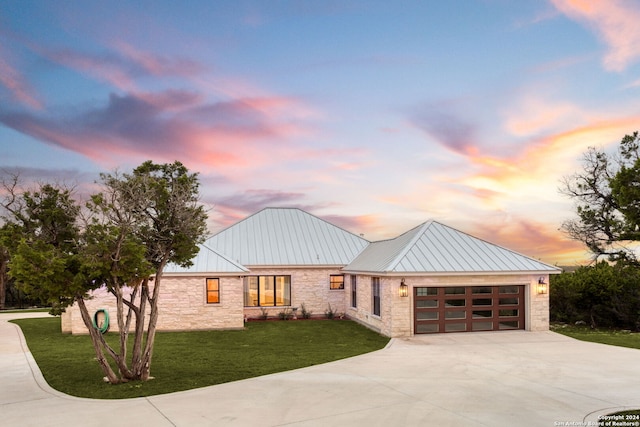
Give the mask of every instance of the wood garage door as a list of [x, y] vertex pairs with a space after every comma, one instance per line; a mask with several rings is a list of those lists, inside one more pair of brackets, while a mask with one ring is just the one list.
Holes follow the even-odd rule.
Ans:
[[415, 334], [451, 332], [491, 331], [502, 330], [524, 329], [525, 307], [524, 286], [516, 285], [506, 286], [478, 286], [456, 287], [414, 287], [414, 330]]

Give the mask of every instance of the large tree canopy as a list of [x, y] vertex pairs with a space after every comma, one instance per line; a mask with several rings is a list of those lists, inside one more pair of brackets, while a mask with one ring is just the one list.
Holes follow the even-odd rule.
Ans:
[[[46, 184], [36, 192], [12, 191], [4, 206], [6, 215], [3, 236], [11, 236], [15, 243], [9, 250], [8, 273], [23, 290], [61, 308], [76, 303], [91, 337], [98, 361], [110, 383], [149, 379], [158, 314], [158, 302], [164, 266], [170, 262], [186, 266], [196, 254], [206, 231], [206, 214], [198, 199], [199, 186], [197, 174], [192, 174], [179, 162], [158, 165], [148, 161], [127, 174], [101, 174], [102, 191], [91, 196], [82, 215], [70, 191]], [[117, 311], [117, 322], [120, 333], [119, 348], [112, 348], [94, 326], [85, 304], [88, 292], [103, 286], [115, 297]], [[127, 347], [132, 321], [135, 333], [130, 360]], [[111, 357], [117, 367], [117, 373], [110, 365], [104, 354]]]
[[564, 179], [561, 191], [576, 202], [577, 219], [565, 221], [561, 229], [574, 239], [584, 243], [597, 259], [602, 256], [608, 256], [610, 260], [626, 260], [635, 262], [637, 258], [634, 248], [640, 240], [640, 138], [637, 132], [624, 137], [615, 153], [608, 153], [601, 149], [589, 148], [583, 159], [583, 170]]

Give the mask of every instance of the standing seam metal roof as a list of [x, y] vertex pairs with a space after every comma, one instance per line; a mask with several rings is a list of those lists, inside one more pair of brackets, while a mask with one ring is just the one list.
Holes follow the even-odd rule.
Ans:
[[434, 221], [428, 221], [394, 239], [372, 243], [342, 270], [355, 272], [398, 273], [460, 273], [483, 272], [520, 272], [535, 271], [558, 272], [560, 269], [494, 244], [490, 243]]
[[205, 244], [238, 263], [247, 266], [257, 266], [276, 265], [280, 266], [309, 265], [345, 265], [352, 261], [370, 242], [360, 237], [315, 216], [296, 208], [265, 208], [209, 238]]
[[198, 254], [191, 260], [192, 265], [188, 267], [183, 267], [173, 263], [167, 264], [162, 272], [166, 274], [179, 273], [208, 273], [212, 272], [221, 273], [245, 273], [250, 271], [243, 266], [231, 260], [219, 253], [203, 244], [200, 244]]

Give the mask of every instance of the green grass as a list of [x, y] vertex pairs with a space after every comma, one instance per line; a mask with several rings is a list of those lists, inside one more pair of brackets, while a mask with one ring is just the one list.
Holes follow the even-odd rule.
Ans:
[[561, 325], [552, 325], [550, 330], [574, 338], [585, 341], [611, 345], [631, 348], [640, 349], [640, 333], [634, 333], [625, 330], [603, 329], [592, 329], [587, 326]]
[[[12, 321], [21, 327], [28, 345], [46, 380], [53, 388], [70, 395], [93, 398], [114, 399], [148, 396], [196, 388], [249, 378], [328, 362], [358, 355], [383, 348], [389, 339], [351, 321], [306, 321], [248, 322], [245, 330], [227, 331], [206, 331], [157, 333], [151, 372], [154, 379], [146, 382], [132, 382], [116, 385], [111, 385], [102, 381], [103, 374], [98, 365], [88, 335], [77, 336], [60, 333], [60, 318], [37, 318]], [[107, 334], [109, 340], [117, 340], [117, 334]]]

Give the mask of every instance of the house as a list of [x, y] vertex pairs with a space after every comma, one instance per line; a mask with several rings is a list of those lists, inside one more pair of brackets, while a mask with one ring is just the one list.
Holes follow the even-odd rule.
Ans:
[[[560, 269], [474, 237], [435, 221], [428, 221], [391, 240], [372, 242], [299, 209], [291, 208], [265, 208], [211, 237], [203, 245], [190, 268], [168, 265], [163, 274], [158, 330], [185, 330], [242, 328], [245, 320], [264, 316], [275, 317], [282, 313], [295, 313], [300, 317], [302, 306], [314, 316], [323, 316], [327, 310], [342, 314], [387, 336], [398, 337], [426, 333], [507, 330], [547, 330], [549, 326], [548, 283], [550, 274], [561, 273]], [[72, 306], [62, 318], [63, 332], [86, 333], [77, 308]], [[88, 304], [90, 310], [115, 309], [103, 289]]]

